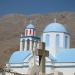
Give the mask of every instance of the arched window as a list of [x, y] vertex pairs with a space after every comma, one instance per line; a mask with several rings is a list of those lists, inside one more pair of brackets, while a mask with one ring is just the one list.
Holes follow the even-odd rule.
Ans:
[[30, 41], [31, 40], [27, 39], [27, 50], [29, 50], [30, 46]]
[[50, 35], [48, 33], [45, 38], [46, 47], [50, 46]]
[[59, 34], [56, 34], [56, 47], [59, 48], [60, 46], [60, 38]]
[[34, 40], [32, 40], [32, 51], [34, 48]]
[[22, 48], [24, 51], [25, 42], [24, 38], [22, 41]]
[[68, 36], [65, 36], [65, 48], [67, 48], [68, 40]]

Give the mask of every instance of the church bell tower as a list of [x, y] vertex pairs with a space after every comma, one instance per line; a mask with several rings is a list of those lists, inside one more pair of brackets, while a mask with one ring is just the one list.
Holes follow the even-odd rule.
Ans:
[[34, 26], [30, 23], [31, 24], [29, 24], [25, 27], [25, 31], [23, 36], [21, 36], [20, 41], [20, 50], [25, 50], [23, 51], [28, 50], [33, 50], [35, 46], [36, 47], [37, 47], [40, 40], [40, 38], [36, 36], [36, 31]]

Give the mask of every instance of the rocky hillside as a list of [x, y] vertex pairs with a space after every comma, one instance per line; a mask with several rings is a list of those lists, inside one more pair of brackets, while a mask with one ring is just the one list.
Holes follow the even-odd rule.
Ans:
[[42, 34], [43, 30], [45, 27], [45, 26], [54, 21], [53, 19], [56, 18], [57, 20], [57, 22], [64, 24], [67, 28], [71, 34], [72, 38], [71, 36], [71, 47], [75, 47], [75, 13], [72, 13], [64, 12], [62, 13], [56, 13], [42, 14], [25, 15], [21, 14], [11, 14], [0, 17], [0, 58], [1, 62], [0, 60], [0, 65], [4, 65], [5, 63], [6, 62], [7, 62], [12, 52], [17, 51], [15, 50], [19, 50], [19, 38], [21, 33], [24, 33], [24, 28], [30, 21], [31, 19], [32, 21], [32, 22], [36, 28], [37, 32], [37, 35], [40, 36]]

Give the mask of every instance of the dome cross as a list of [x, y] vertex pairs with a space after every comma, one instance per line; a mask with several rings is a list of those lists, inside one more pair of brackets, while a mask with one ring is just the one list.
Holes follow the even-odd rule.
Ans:
[[30, 20], [30, 24], [32, 24], [32, 20]]
[[56, 18], [54, 18], [54, 22], [56, 23]]

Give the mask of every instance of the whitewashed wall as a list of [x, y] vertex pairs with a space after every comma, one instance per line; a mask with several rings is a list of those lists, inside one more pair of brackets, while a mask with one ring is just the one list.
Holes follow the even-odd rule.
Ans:
[[[50, 51], [49, 52], [49, 53], [53, 54], [51, 55], [55, 57], [56, 53], [57, 53], [61, 50], [60, 49], [64, 48], [65, 40], [65, 36], [68, 36], [68, 42], [67, 46], [68, 44], [67, 48], [71, 47], [70, 46], [70, 36], [67, 34], [63, 33], [52, 32], [48, 33], [43, 33], [42, 37], [43, 36], [41, 40], [41, 41], [45, 42], [46, 40], [46, 36], [47, 34], [50, 35], [50, 39], [49, 42], [50, 46], [47, 47], [46, 45], [46, 50]], [[58, 49], [56, 46], [56, 35], [59, 34], [60, 38], [59, 42], [60, 40], [60, 47]]]

